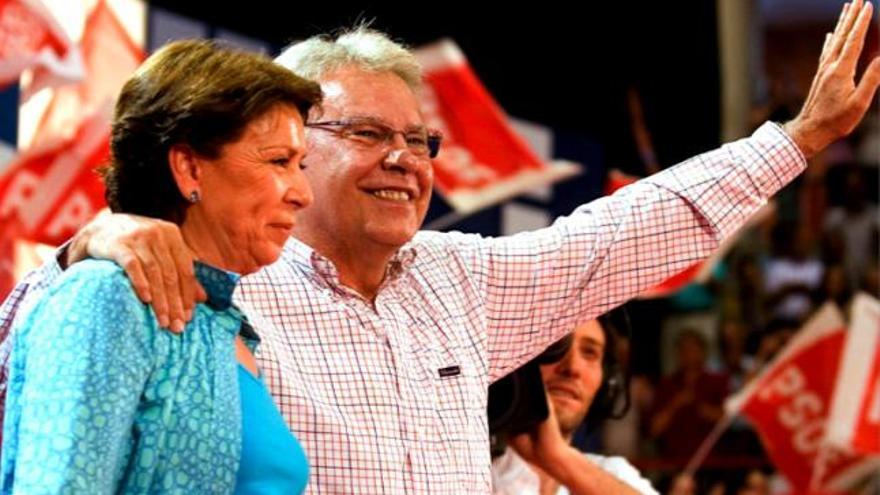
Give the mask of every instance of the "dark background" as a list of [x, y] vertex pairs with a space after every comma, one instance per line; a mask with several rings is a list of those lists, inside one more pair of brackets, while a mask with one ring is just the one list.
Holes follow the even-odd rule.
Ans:
[[529, 2], [518, 8], [507, 5], [483, 5], [479, 2], [417, 2], [406, 5], [365, 2], [355, 6], [333, 2], [273, 2], [254, 0], [243, 3], [154, 1], [150, 4], [270, 42], [279, 48], [292, 41], [366, 21], [413, 47], [449, 36], [459, 44], [479, 77], [510, 115], [548, 125], [561, 132], [582, 133], [602, 145], [605, 164], [638, 173], [642, 165], [634, 151], [625, 97], [628, 86], [638, 88], [661, 166], [667, 166], [719, 144], [719, 100], [717, 24], [714, 1], [696, 0], [677, 2], [615, 2], [614, 6], [590, 2], [563, 5], [545, 2]]

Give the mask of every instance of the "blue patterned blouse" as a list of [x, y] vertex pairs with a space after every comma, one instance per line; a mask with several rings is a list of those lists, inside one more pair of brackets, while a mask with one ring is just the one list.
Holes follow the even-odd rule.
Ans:
[[[233, 340], [241, 329], [250, 329], [230, 300], [238, 276], [197, 263], [196, 274], [210, 296], [207, 304], [198, 304], [193, 320], [181, 336], [160, 329], [151, 309], [139, 301], [121, 268], [107, 261], [88, 260], [74, 265], [50, 288], [20, 323], [11, 362], [0, 468], [0, 489], [5, 493], [231, 493], [234, 489], [241, 448], [241, 411]], [[241, 333], [251, 347], [256, 344], [256, 335]]]

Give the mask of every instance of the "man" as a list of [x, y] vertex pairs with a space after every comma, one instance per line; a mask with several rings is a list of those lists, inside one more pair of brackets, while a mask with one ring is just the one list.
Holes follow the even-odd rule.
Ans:
[[730, 392], [728, 385], [730, 379], [726, 374], [712, 372], [707, 367], [708, 343], [701, 332], [692, 328], [686, 328], [678, 336], [676, 342], [676, 367], [673, 373], [663, 378], [658, 387], [650, 419], [649, 434], [658, 440], [658, 454], [664, 458], [676, 460], [684, 464], [690, 459], [723, 416], [723, 402]]
[[[656, 494], [649, 481], [641, 477], [637, 470], [621, 457], [607, 457], [591, 454], [583, 454], [570, 445], [573, 435], [589, 415], [590, 420], [602, 420], [596, 412], [615, 398], [612, 389], [622, 390], [623, 383], [610, 384], [621, 378], [614, 368], [615, 334], [608, 321], [591, 320], [577, 326], [574, 331], [571, 346], [562, 359], [555, 363], [540, 366], [540, 371], [548, 398], [552, 416], [534, 433], [515, 438], [505, 453], [493, 461], [492, 471], [494, 495], [580, 494], [635, 493]], [[543, 445], [537, 453], [539, 443]], [[596, 408], [590, 411], [595, 402]]]
[[[852, 80], [872, 10], [859, 0], [845, 11], [834, 35], [829, 37], [813, 92], [800, 116], [783, 129], [768, 123], [752, 137], [685, 163], [583, 207], [546, 229], [495, 240], [457, 233], [419, 232], [432, 186], [431, 154], [436, 140], [425, 127], [415, 95], [420, 72], [412, 55], [380, 34], [360, 30], [335, 40], [311, 39], [287, 49], [278, 62], [319, 82], [325, 94], [322, 114], [309, 115], [307, 174], [314, 190], [314, 205], [302, 213], [279, 263], [243, 280], [235, 297], [263, 338], [258, 358], [268, 384], [291, 429], [303, 443], [312, 467], [311, 490], [326, 493], [477, 493], [490, 491], [486, 398], [488, 384], [530, 359], [579, 322], [596, 316], [707, 255], [770, 196], [804, 169], [805, 159], [858, 124], [880, 82], [880, 61], [875, 61], [857, 87]], [[192, 279], [192, 261], [174, 225], [116, 216], [94, 222], [75, 237], [63, 257], [73, 262], [87, 255], [112, 258], [125, 268], [143, 301], [152, 303], [160, 323], [181, 331], [199, 291]], [[5, 332], [25, 293], [44, 284], [62, 268], [55, 262], [18, 286], [0, 313], [0, 329]]]

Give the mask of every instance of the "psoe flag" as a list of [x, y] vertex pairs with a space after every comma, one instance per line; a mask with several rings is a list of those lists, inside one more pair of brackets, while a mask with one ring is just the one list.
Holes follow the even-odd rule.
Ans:
[[414, 51], [424, 69], [426, 83], [420, 95], [422, 111], [428, 126], [440, 130], [444, 136], [439, 156], [433, 160], [436, 188], [457, 213], [466, 215], [538, 187], [580, 174], [580, 165], [563, 161], [544, 163], [527, 144], [510, 126], [506, 115], [477, 77], [458, 46], [452, 40], [443, 40]]
[[755, 427], [773, 463], [790, 482], [796, 493], [805, 493], [819, 491], [845, 491], [876, 467], [871, 460], [862, 456], [838, 452], [822, 454], [824, 469], [817, 475], [817, 463], [825, 434], [832, 394], [837, 383], [837, 373], [847, 333], [842, 315], [835, 305], [827, 302], [799, 331], [773, 361], [739, 393], [729, 398], [725, 404], [728, 414], [742, 413], [749, 418]]
[[844, 347], [831, 408], [825, 442], [830, 446], [852, 452], [868, 455], [880, 455], [880, 301], [865, 294], [859, 294], [853, 299], [851, 321], [847, 341]]

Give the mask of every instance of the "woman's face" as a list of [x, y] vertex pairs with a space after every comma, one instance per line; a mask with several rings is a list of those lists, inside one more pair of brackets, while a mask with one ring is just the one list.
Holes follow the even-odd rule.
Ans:
[[312, 203], [312, 192], [301, 168], [301, 161], [305, 153], [303, 118], [295, 107], [279, 104], [248, 124], [240, 139], [222, 146], [218, 159], [195, 158], [197, 183], [201, 199], [187, 210], [186, 219], [182, 226], [184, 237], [202, 261], [242, 274], [250, 273], [276, 260], [295, 225], [297, 211]]

